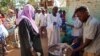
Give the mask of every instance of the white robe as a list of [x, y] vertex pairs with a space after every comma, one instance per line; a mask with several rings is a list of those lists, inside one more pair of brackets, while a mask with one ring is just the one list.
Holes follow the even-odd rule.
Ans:
[[39, 27], [40, 18], [40, 14], [42, 13], [36, 13], [35, 16], [35, 22], [38, 27]]
[[[61, 18], [58, 16], [54, 17], [51, 13], [47, 19], [47, 27], [48, 39], [48, 44], [49, 46], [52, 45], [60, 43], [60, 27], [62, 23]], [[56, 22], [56, 25], [53, 25], [54, 22]]]
[[45, 13], [44, 16], [41, 12], [40, 16], [39, 25], [39, 27], [46, 26], [47, 25], [46, 22], [47, 21]]

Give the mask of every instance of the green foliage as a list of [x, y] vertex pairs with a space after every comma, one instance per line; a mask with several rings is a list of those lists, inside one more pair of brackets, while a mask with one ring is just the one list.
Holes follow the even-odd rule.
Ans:
[[6, 2], [0, 2], [0, 7], [4, 7], [8, 5], [7, 4]]
[[4, 7], [7, 6], [10, 1], [11, 0], [2, 0], [0, 3], [0, 7]]
[[0, 10], [1, 10], [5, 13], [6, 13], [11, 3], [13, 4], [13, 0], [2, 0], [0, 3]]

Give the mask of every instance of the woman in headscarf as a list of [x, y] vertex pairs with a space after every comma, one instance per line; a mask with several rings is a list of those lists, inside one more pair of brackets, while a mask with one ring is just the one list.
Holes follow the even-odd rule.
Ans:
[[21, 15], [18, 16], [19, 18], [17, 22], [19, 27], [19, 33], [21, 48], [21, 56], [34, 56], [32, 55], [33, 47], [36, 52], [40, 52], [42, 55], [40, 56], [43, 56], [43, 53], [40, 39], [39, 35], [39, 31], [36, 25], [34, 20], [32, 18], [34, 14], [35, 10], [32, 6], [33, 5], [28, 4], [24, 6], [22, 13], [18, 13]]

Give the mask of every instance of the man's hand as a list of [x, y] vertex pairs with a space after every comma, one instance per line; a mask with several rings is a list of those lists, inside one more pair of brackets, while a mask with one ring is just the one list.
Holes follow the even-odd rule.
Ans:
[[81, 44], [78, 48], [74, 49], [73, 52], [74, 53], [78, 51], [81, 51], [82, 50], [89, 45], [92, 41], [93, 40], [87, 39], [86, 39], [85, 43]]

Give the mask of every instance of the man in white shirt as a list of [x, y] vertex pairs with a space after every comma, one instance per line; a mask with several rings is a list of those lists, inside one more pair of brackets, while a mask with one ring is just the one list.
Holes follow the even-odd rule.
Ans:
[[41, 12], [40, 16], [39, 27], [46, 27], [46, 21], [47, 19], [46, 18], [45, 9], [42, 9]]
[[36, 13], [35, 16], [35, 22], [38, 27], [39, 27], [39, 23], [40, 19], [41, 9], [39, 8]]
[[73, 50], [73, 53], [77, 51], [79, 51], [83, 49], [84, 49], [84, 56], [100, 56], [100, 31], [99, 27], [100, 29], [100, 24], [98, 20], [93, 17], [91, 17], [88, 10], [85, 6], [82, 6], [76, 9], [76, 11], [77, 16], [78, 16], [80, 21], [83, 22], [83, 44], [79, 47], [78, 48]]
[[41, 12], [39, 17], [39, 21], [38, 28], [39, 28], [41, 41], [44, 43], [43, 41], [46, 41], [47, 43], [45, 43], [45, 45], [42, 45], [43, 49], [44, 56], [48, 56], [48, 52], [45, 51], [48, 51], [48, 47], [47, 49], [48, 46], [47, 42], [48, 43], [47, 33], [47, 29], [46, 28], [47, 24], [47, 20], [46, 16], [47, 16], [45, 12], [45, 9], [43, 8], [41, 8]]
[[48, 15], [51, 17], [48, 17], [47, 22], [47, 27], [48, 31], [47, 29], [48, 33], [48, 44], [49, 46], [52, 45], [60, 43], [60, 27], [62, 23], [62, 21], [60, 17], [57, 13], [58, 11], [58, 7], [54, 7], [52, 11], [53, 11], [52, 14]]
[[[42, 37], [47, 37], [46, 34], [47, 36], [46, 28], [47, 24], [46, 20], [47, 21], [45, 13], [45, 9], [42, 9], [41, 12], [40, 16], [39, 19], [40, 17], [39, 24], [39, 28], [41, 36]], [[44, 36], [44, 34], [45, 34], [45, 35]]]

